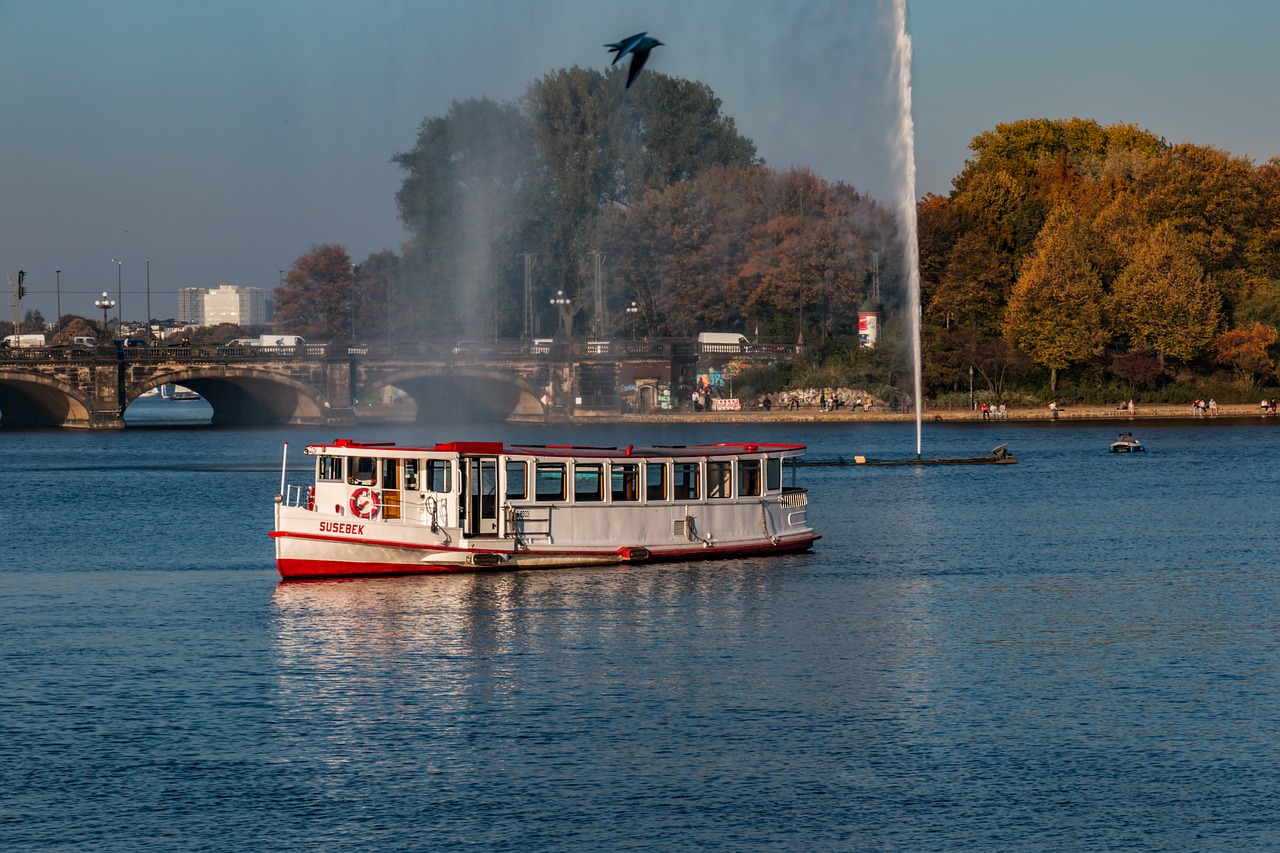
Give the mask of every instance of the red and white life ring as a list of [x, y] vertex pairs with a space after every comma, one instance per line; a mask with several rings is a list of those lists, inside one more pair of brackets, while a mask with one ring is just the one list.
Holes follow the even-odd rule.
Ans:
[[377, 493], [368, 487], [361, 487], [352, 492], [349, 502], [349, 506], [353, 514], [361, 518], [370, 519], [378, 514], [379, 504]]

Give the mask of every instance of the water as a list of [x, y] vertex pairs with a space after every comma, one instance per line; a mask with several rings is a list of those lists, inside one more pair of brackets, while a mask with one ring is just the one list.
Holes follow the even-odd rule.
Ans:
[[[929, 453], [964, 457], [1008, 441], [1018, 466], [804, 469], [814, 524], [824, 535], [812, 555], [598, 570], [278, 584], [267, 534], [284, 440], [302, 481], [302, 444], [335, 437], [331, 430], [138, 428], [112, 434], [47, 431], [1, 433], [10, 500], [0, 574], [0, 845], [5, 850], [958, 850], [1280, 850], [1278, 718], [1280, 643], [1275, 425], [1259, 421], [1139, 425], [1147, 454], [1108, 455], [1114, 427], [1061, 424], [926, 425]], [[359, 437], [402, 441], [499, 438], [596, 444], [751, 439], [806, 441], [813, 456], [910, 457], [910, 425], [816, 425], [790, 427], [492, 428], [363, 427]]]

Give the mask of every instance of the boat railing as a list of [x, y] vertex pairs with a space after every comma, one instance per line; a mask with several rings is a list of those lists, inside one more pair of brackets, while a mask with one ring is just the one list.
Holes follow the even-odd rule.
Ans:
[[520, 507], [508, 507], [509, 527], [513, 536], [518, 539], [524, 540], [535, 539], [549, 539], [551, 534], [551, 506], [522, 506]]
[[779, 499], [779, 506], [786, 508], [795, 508], [807, 506], [807, 490], [803, 488], [790, 487], [786, 487]]
[[311, 508], [311, 496], [313, 493], [310, 486], [294, 485], [291, 484], [286, 486], [282, 501], [285, 506]]

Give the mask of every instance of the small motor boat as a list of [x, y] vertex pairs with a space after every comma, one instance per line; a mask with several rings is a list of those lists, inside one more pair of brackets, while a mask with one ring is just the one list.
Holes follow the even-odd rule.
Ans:
[[1110, 452], [1117, 453], [1145, 452], [1145, 447], [1136, 439], [1130, 437], [1115, 441], [1110, 446]]

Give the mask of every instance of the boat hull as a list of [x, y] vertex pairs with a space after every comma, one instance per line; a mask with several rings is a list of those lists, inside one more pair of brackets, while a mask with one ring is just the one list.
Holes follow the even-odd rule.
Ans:
[[284, 580], [345, 577], [430, 574], [487, 571], [534, 570], [749, 557], [807, 551], [821, 536], [814, 533], [772, 540], [657, 547], [632, 546], [574, 549], [532, 548], [519, 550], [475, 547], [409, 546], [399, 544], [347, 540], [340, 542], [322, 538], [277, 531], [270, 534], [276, 541], [278, 571]]

